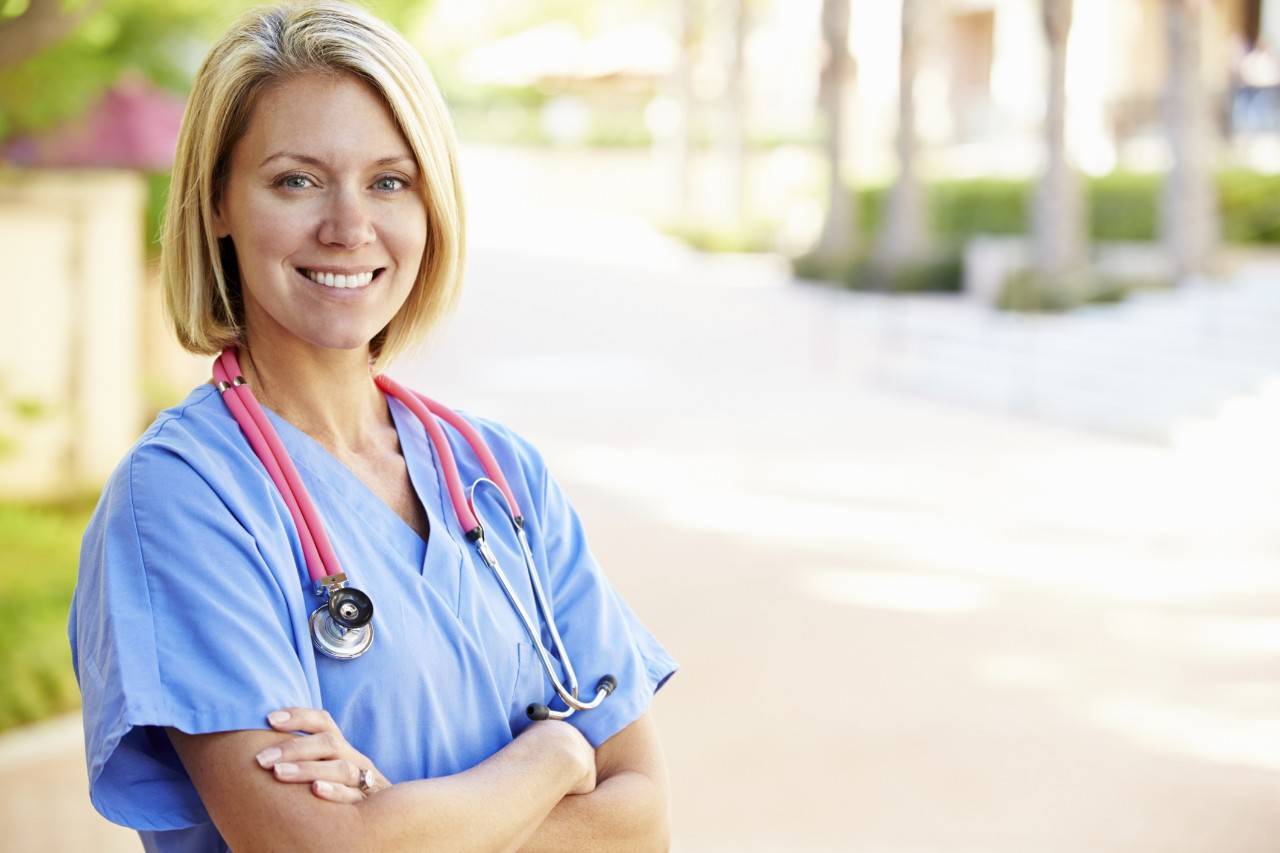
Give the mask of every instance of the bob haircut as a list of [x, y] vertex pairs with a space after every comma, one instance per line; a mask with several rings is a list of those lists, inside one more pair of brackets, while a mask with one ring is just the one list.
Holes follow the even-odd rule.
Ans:
[[427, 241], [416, 281], [402, 308], [371, 341], [371, 358], [380, 365], [422, 338], [452, 305], [460, 289], [465, 243], [464, 208], [458, 176], [455, 135], [446, 105], [425, 62], [397, 31], [365, 10], [334, 0], [305, 5], [283, 4], [250, 10], [215, 44], [196, 75], [179, 136], [162, 231], [161, 274], [165, 309], [182, 347], [196, 354], [213, 356], [228, 345], [243, 342], [244, 320], [239, 272], [230, 238], [217, 239], [213, 218], [228, 176], [231, 150], [245, 132], [258, 97], [269, 85], [307, 73], [350, 74], [370, 84], [386, 101], [416, 159], [420, 176], [418, 187], [427, 211]]

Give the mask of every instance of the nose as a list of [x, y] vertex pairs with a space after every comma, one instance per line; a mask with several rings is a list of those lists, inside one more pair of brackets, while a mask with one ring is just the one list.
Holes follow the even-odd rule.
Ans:
[[373, 222], [364, 200], [358, 191], [342, 189], [335, 193], [328, 204], [318, 234], [318, 238], [323, 244], [347, 248], [357, 248], [373, 242], [376, 238]]

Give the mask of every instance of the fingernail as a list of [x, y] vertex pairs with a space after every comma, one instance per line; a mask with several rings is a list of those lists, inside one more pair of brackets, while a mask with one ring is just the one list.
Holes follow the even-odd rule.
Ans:
[[330, 783], [323, 781], [315, 781], [315, 787], [318, 792], [324, 794], [330, 793], [331, 789]]
[[281, 710], [270, 713], [267, 718], [271, 724], [276, 725], [280, 724], [286, 721], [290, 718], [289, 712]]
[[283, 777], [292, 777], [297, 774], [298, 769], [297, 764], [282, 762], [274, 765], [274, 769], [277, 775]]
[[267, 768], [271, 767], [272, 763], [281, 756], [281, 750], [275, 747], [271, 747], [260, 752], [256, 757], [257, 761], [263, 768]]

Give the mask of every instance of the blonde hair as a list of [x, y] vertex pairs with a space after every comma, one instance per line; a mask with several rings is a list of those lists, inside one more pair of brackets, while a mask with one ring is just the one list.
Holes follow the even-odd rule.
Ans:
[[418, 184], [427, 210], [427, 242], [417, 279], [402, 308], [371, 342], [372, 355], [380, 365], [422, 338], [452, 305], [460, 288], [465, 244], [464, 209], [457, 169], [455, 136], [446, 105], [423, 59], [393, 28], [359, 7], [331, 0], [307, 5], [282, 4], [249, 11], [215, 44], [196, 76], [180, 131], [163, 225], [161, 271], [165, 310], [184, 349], [211, 356], [229, 344], [243, 342], [243, 311], [238, 273], [230, 243], [221, 244], [215, 233], [214, 212], [225, 186], [232, 147], [245, 132], [257, 98], [268, 85], [305, 73], [349, 73], [371, 84], [386, 101], [417, 161], [420, 177]]

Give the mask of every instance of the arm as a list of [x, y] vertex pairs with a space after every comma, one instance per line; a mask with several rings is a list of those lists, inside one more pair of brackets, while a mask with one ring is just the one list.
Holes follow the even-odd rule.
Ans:
[[660, 740], [650, 711], [605, 742], [596, 753], [597, 787], [590, 794], [566, 796], [554, 807], [533, 836], [521, 849], [523, 853], [540, 853], [544, 851], [666, 851], [670, 844], [667, 774]]
[[251, 852], [302, 849], [348, 853], [405, 851], [429, 848], [457, 850], [514, 850], [524, 843], [562, 797], [574, 790], [589, 789], [595, 782], [590, 745], [566, 723], [548, 722], [533, 725], [504, 749], [467, 771], [452, 776], [400, 783], [351, 805], [316, 798], [307, 786], [280, 784], [260, 770], [254, 755], [281, 742], [278, 732], [251, 730], [192, 735], [168, 728], [169, 735], [213, 821], [232, 849]]

